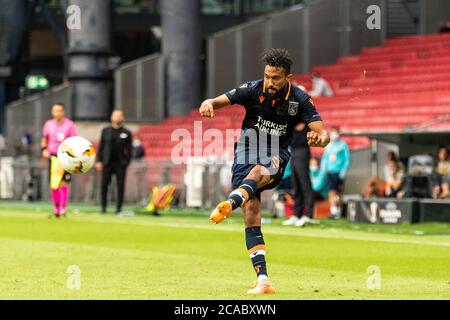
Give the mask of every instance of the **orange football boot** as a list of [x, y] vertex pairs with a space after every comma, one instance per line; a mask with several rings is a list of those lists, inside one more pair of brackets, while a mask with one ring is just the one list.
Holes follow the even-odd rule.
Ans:
[[251, 290], [248, 291], [247, 294], [251, 294], [255, 295], [262, 294], [273, 294], [275, 293], [275, 289], [271, 284], [269, 280], [262, 280], [260, 281], [256, 280], [253, 285]]
[[232, 207], [229, 201], [224, 201], [220, 203], [219, 203], [212, 213], [211, 214], [209, 219], [215, 224], [219, 223], [228, 217], [231, 216], [232, 212]]

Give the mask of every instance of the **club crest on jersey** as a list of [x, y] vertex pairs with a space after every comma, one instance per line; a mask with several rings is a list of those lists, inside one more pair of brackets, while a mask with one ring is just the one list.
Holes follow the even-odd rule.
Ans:
[[290, 101], [289, 102], [288, 113], [293, 116], [295, 116], [297, 114], [298, 110], [299, 103], [298, 102]]

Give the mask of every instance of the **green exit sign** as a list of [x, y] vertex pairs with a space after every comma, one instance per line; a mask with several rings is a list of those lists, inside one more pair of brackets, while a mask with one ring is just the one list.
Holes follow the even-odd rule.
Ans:
[[29, 89], [45, 89], [49, 88], [49, 83], [48, 79], [43, 76], [39, 75], [31, 75], [27, 76], [25, 81], [26, 83], [26, 88]]

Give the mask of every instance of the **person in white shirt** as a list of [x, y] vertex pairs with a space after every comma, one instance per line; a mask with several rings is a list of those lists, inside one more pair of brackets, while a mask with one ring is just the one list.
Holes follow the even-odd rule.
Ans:
[[327, 81], [323, 78], [321, 78], [319, 73], [315, 72], [312, 72], [312, 91], [309, 93], [312, 97], [325, 96], [329, 97], [334, 95], [334, 93], [331, 87]]
[[393, 159], [388, 161], [389, 171], [389, 176], [387, 177], [385, 195], [386, 197], [397, 198], [401, 198], [403, 195], [402, 189], [404, 184], [404, 177], [405, 173], [403, 168], [398, 164], [400, 163]]

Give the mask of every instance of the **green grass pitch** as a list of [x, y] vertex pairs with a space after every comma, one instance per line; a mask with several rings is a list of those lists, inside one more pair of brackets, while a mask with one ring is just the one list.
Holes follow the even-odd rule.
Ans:
[[[267, 247], [268, 272], [277, 291], [276, 295], [252, 297], [245, 295], [255, 277], [245, 246], [242, 217], [237, 211], [232, 218], [216, 226], [209, 223], [207, 211], [170, 211], [159, 217], [138, 214], [133, 217], [119, 217], [112, 214], [102, 215], [95, 213], [95, 208], [79, 205], [79, 213], [74, 214], [72, 205], [68, 219], [48, 219], [49, 204], [25, 204], [2, 202], [0, 206], [0, 299], [232, 299], [450, 299], [450, 224], [437, 224], [382, 226], [351, 224], [344, 221], [323, 221], [320, 225], [303, 228], [283, 227], [278, 219], [262, 227]], [[379, 277], [371, 273], [370, 265], [380, 269]], [[75, 275], [80, 289], [71, 287]], [[69, 266], [76, 266], [80, 272], [78, 277]], [[368, 284], [381, 284], [369, 289]], [[373, 277], [381, 281], [372, 283]]]

